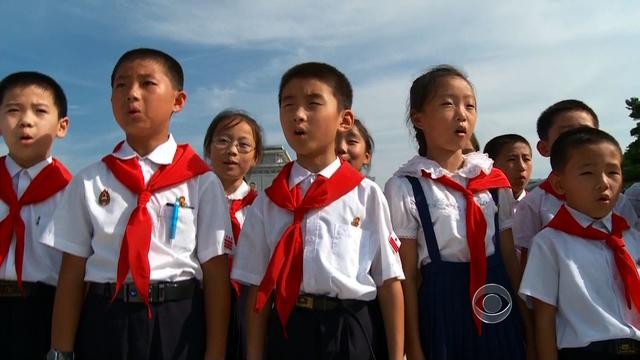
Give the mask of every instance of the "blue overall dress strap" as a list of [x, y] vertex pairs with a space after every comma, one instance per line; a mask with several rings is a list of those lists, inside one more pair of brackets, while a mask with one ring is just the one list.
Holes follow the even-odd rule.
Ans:
[[[428, 359], [439, 360], [457, 359], [480, 360], [488, 359], [520, 360], [525, 358], [522, 324], [515, 301], [515, 296], [501, 258], [498, 219], [497, 213], [495, 219], [494, 254], [487, 257], [487, 283], [493, 288], [498, 286], [508, 292], [508, 298], [499, 293], [488, 292], [476, 301], [476, 309], [490, 315], [487, 321], [482, 322], [482, 335], [478, 336], [473, 319], [475, 315], [469, 296], [469, 262], [442, 261], [426, 197], [418, 178], [407, 176], [413, 190], [416, 205], [424, 233], [430, 262], [420, 267], [422, 279], [418, 291], [418, 304], [420, 339], [423, 352]], [[496, 190], [491, 191], [494, 202], [498, 204], [498, 194]], [[498, 317], [494, 319], [491, 315], [504, 314], [506, 318]], [[501, 308], [495, 308], [497, 300]], [[510, 311], [502, 311], [511, 306]]]

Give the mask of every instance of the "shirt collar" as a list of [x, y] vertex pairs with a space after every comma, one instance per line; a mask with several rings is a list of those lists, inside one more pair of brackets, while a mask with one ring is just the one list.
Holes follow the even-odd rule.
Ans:
[[135, 157], [139, 157], [143, 159], [147, 159], [159, 165], [167, 165], [172, 163], [177, 148], [177, 144], [170, 133], [168, 140], [154, 149], [151, 153], [144, 157], [138, 155], [126, 141], [112, 154], [117, 157], [124, 160]]
[[12, 178], [19, 172], [23, 170], [27, 171], [31, 179], [34, 179], [45, 167], [53, 162], [51, 155], [44, 160], [26, 169], [21, 168], [11, 157], [10, 155], [7, 155], [5, 159], [5, 164], [7, 169], [9, 173]]
[[250, 189], [249, 185], [244, 181], [242, 181], [241, 185], [232, 193], [228, 195], [227, 194], [227, 199], [230, 200], [240, 200], [242, 199], [249, 193]]
[[338, 169], [341, 165], [341, 160], [337, 158], [330, 164], [319, 172], [317, 173], [313, 173], [303, 167], [296, 161], [293, 164], [290, 175], [288, 185], [290, 189], [297, 185], [305, 179], [310, 176], [317, 177], [315, 176], [321, 175], [327, 179], [331, 177]]
[[578, 211], [565, 204], [566, 208], [573, 217], [579, 224], [581, 226], [585, 228], [591, 225], [600, 230], [605, 230], [608, 234], [612, 229], [612, 212], [610, 212], [604, 217], [600, 219], [594, 219], [585, 214]]
[[472, 178], [478, 176], [482, 171], [486, 174], [490, 173], [494, 162], [484, 153], [474, 152], [464, 155], [464, 162], [462, 168], [458, 169], [456, 172], [452, 173], [445, 169], [437, 162], [422, 156], [415, 156], [397, 170], [394, 175], [397, 176], [407, 176], [405, 175], [420, 177], [423, 170], [431, 174], [433, 178], [438, 178], [445, 175], [449, 176], [456, 175], [467, 178]]

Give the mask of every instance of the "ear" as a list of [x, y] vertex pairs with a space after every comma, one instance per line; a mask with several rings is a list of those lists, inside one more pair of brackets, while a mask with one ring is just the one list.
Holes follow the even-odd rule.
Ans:
[[64, 117], [59, 120], [58, 121], [58, 126], [56, 132], [56, 137], [60, 139], [65, 137], [68, 129], [69, 123], [69, 119], [68, 117]]
[[422, 130], [423, 126], [423, 120], [420, 112], [413, 110], [411, 110], [409, 116], [412, 123], [415, 128], [420, 129]]
[[347, 131], [351, 129], [354, 125], [354, 114], [352, 110], [348, 109], [347, 109], [342, 112], [342, 113], [340, 121], [338, 128], [339, 131]]
[[537, 149], [541, 155], [545, 157], [549, 157], [550, 155], [550, 150], [546, 141], [540, 140], [539, 140], [536, 145]]
[[369, 165], [371, 161], [371, 153], [369, 152], [365, 152], [364, 156], [364, 160], [363, 164], [365, 165]]
[[175, 97], [173, 107], [173, 111], [174, 113], [179, 112], [181, 111], [186, 103], [187, 95], [185, 91], [178, 91]]
[[565, 189], [564, 185], [562, 181], [562, 176], [554, 171], [549, 176], [549, 180], [550, 178], [551, 185], [554, 191], [561, 195], [565, 195]]

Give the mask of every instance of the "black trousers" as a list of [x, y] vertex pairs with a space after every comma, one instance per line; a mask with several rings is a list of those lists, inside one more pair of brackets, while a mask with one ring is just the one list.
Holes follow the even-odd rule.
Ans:
[[335, 359], [346, 360], [368, 360], [373, 358], [373, 331], [367, 302], [362, 302], [361, 306], [324, 311], [312, 310], [296, 307], [292, 311], [286, 327], [287, 337], [285, 339], [282, 327], [275, 308], [273, 309], [269, 319], [267, 338], [267, 358], [274, 360], [312, 359], [323, 360]]
[[55, 290], [54, 286], [38, 284], [38, 289], [36, 293], [27, 297], [0, 297], [0, 358], [25, 360], [36, 359], [40, 360], [44, 358], [50, 347], [51, 338], [51, 322]]
[[146, 305], [139, 303], [126, 303], [116, 299], [112, 304], [109, 298], [101, 295], [89, 293], [85, 299], [76, 338], [76, 355], [79, 360], [98, 360], [103, 359], [124, 360], [203, 359], [205, 350], [205, 319], [202, 289], [197, 289], [193, 298], [152, 304], [152, 319], [148, 318]]

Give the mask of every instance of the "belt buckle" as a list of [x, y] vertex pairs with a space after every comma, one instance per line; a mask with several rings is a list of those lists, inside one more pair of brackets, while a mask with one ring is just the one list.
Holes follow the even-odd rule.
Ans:
[[314, 308], [314, 301], [313, 297], [307, 296], [298, 296], [296, 303], [297, 306], [300, 307], [309, 309], [313, 310]]
[[138, 294], [138, 292], [134, 284], [127, 284], [125, 288], [123, 290], [125, 291], [125, 295], [124, 297], [126, 302], [133, 303], [138, 303], [143, 302], [141, 298]]
[[618, 355], [624, 355], [637, 354], [639, 353], [638, 349], [637, 344], [634, 340], [628, 340], [624, 339], [626, 340], [615, 340], [615, 353]]
[[164, 283], [158, 283], [157, 286], [157, 302], [164, 302], [165, 298], [165, 290], [166, 284]]

